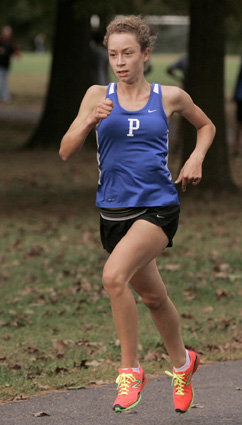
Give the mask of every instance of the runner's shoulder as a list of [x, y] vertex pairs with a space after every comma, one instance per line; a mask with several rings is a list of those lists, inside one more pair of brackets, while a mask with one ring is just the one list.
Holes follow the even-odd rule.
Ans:
[[161, 90], [162, 88], [162, 96], [165, 97], [172, 98], [176, 98], [176, 99], [185, 95], [186, 97], [187, 93], [184, 90], [177, 86], [170, 86], [162, 85]]
[[105, 99], [108, 86], [97, 85], [93, 85], [91, 86], [90, 86], [86, 93], [86, 97], [96, 97], [94, 98], [98, 101], [102, 99]]

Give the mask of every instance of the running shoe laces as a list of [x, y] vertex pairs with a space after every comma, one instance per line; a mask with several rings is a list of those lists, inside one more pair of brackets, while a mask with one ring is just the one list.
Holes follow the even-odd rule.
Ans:
[[185, 382], [185, 373], [179, 374], [179, 375], [174, 372], [172, 373], [168, 371], [165, 371], [165, 373], [171, 377], [172, 377], [172, 381], [171, 386], [172, 386], [174, 382], [175, 392], [175, 394], [178, 395], [184, 395], [184, 391], [185, 385], [187, 385], [189, 384]]
[[137, 381], [136, 388], [139, 388], [140, 390], [140, 387], [138, 387], [138, 383], [139, 385], [140, 383], [139, 379], [138, 382], [130, 372], [130, 374], [128, 374], [123, 373], [117, 377], [116, 382], [118, 385], [117, 390], [118, 388], [118, 395], [128, 395], [129, 391], [130, 384], [131, 382], [135, 382]]

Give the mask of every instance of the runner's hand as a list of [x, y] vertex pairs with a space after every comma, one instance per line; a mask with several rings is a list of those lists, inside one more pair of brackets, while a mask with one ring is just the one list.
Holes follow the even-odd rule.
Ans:
[[182, 168], [177, 179], [176, 178], [175, 184], [177, 184], [181, 183], [182, 191], [185, 192], [186, 190], [187, 184], [197, 185], [200, 183], [202, 176], [202, 163], [196, 159], [190, 157], [186, 162]]
[[106, 98], [106, 99], [99, 102], [98, 103], [91, 114], [90, 118], [94, 125], [97, 125], [101, 119], [103, 119], [107, 118], [110, 114], [114, 106], [113, 102], [108, 98]]

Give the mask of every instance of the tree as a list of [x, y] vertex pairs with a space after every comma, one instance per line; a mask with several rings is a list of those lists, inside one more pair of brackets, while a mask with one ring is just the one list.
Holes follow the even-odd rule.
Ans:
[[[201, 184], [202, 187], [216, 190], [231, 190], [235, 187], [231, 179], [228, 157], [228, 150], [226, 142], [224, 99], [224, 41], [225, 37], [224, 32], [224, 0], [191, 0], [190, 5], [190, 17], [191, 21], [190, 25], [189, 48], [189, 67], [188, 90], [195, 103], [199, 105], [211, 119], [214, 123], [217, 130], [214, 142], [209, 151], [204, 162], [203, 169], [204, 175]], [[194, 145], [194, 136], [192, 132], [191, 126], [185, 125], [185, 138], [183, 152], [183, 162], [187, 159], [191, 152]]]
[[89, 15], [84, 10], [82, 14], [78, 14], [75, 8], [75, 0], [58, 0], [57, 8], [56, 29], [53, 51], [54, 51], [49, 87], [44, 110], [38, 126], [27, 146], [30, 147], [42, 146], [40, 147], [59, 146], [61, 138], [77, 113], [80, 101], [84, 94], [86, 89], [90, 85], [89, 74], [89, 48], [90, 30]]

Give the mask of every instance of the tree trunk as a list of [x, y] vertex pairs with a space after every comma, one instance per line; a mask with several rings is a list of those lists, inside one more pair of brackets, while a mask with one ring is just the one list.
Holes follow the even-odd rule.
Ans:
[[89, 69], [90, 51], [89, 47], [90, 33], [90, 22], [88, 14], [84, 11], [77, 17], [74, 6], [76, 0], [58, 0], [56, 29], [54, 42], [52, 66], [48, 91], [44, 111], [37, 128], [27, 146], [32, 148], [37, 147], [47, 148], [52, 147], [59, 147], [61, 139], [76, 115], [82, 98], [90, 83], [90, 74], [87, 70]]
[[[201, 187], [213, 190], [231, 190], [235, 187], [231, 179], [229, 166], [228, 149], [226, 141], [225, 115], [224, 102], [224, 6], [224, 0], [191, 0], [190, 14], [191, 22], [190, 27], [189, 50], [189, 62], [188, 91], [196, 104], [206, 113], [216, 126], [216, 135], [213, 143], [207, 154], [203, 167], [203, 178], [200, 184]], [[185, 129], [185, 134], [183, 146], [183, 164], [193, 149], [195, 141], [195, 133], [193, 129], [190, 125], [186, 124]]]

